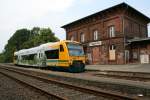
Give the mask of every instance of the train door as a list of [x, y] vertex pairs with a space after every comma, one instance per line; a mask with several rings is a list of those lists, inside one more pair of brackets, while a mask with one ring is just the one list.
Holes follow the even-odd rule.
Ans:
[[58, 66], [66, 67], [69, 66], [68, 60], [69, 60], [67, 52], [67, 48], [66, 50], [65, 45], [61, 44], [59, 48], [59, 57]]
[[46, 67], [46, 57], [44, 51], [41, 51], [40, 56], [41, 54], [41, 63], [42, 67]]
[[40, 63], [40, 52], [37, 53], [37, 58], [36, 63], [37, 61], [37, 66], [40, 67], [41, 66]]
[[23, 59], [21, 54], [20, 56], [19, 54], [18, 58], [19, 58], [18, 60], [18, 64], [22, 64]]
[[39, 51], [38, 53], [38, 57], [39, 61], [38, 59], [39, 63], [39, 66], [42, 67], [46, 67], [46, 57], [44, 51]]

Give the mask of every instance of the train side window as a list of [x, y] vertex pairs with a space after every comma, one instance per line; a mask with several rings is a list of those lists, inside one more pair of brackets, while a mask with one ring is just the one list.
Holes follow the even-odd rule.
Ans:
[[28, 60], [34, 60], [34, 56], [37, 54], [32, 54], [28, 55]]
[[53, 50], [45, 51], [45, 52], [47, 59], [59, 59], [59, 49], [55, 49], [57, 50]]
[[64, 50], [63, 45], [60, 45], [60, 52], [63, 52]]

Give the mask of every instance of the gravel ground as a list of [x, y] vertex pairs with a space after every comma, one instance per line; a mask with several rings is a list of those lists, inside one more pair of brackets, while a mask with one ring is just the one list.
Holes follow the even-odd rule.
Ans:
[[105, 82], [99, 82], [95, 81], [85, 80], [74, 78], [72, 78], [60, 76], [49, 74], [48, 77], [51, 78], [62, 81], [66, 81], [72, 84], [75, 84], [79, 86], [82, 85], [80, 86], [84, 85], [94, 87], [96, 87], [102, 90], [111, 91], [118, 92], [124, 94], [128, 94], [129, 96], [129, 94], [133, 96], [136, 95], [140, 94], [144, 94], [144, 95], [149, 97], [150, 99], [150, 90], [148, 89], [137, 87], [129, 86], [121, 84], [120, 85], [118, 84], [109, 83]]
[[[144, 96], [146, 96], [150, 97], [150, 92], [149, 92], [150, 90], [145, 88], [139, 87], [134, 86], [134, 87], [121, 84], [120, 85], [111, 83], [103, 82], [94, 81], [90, 81], [90, 77], [89, 80], [85, 80], [74, 78], [68, 77], [57, 75], [55, 75], [51, 74], [51, 71], [47, 71], [43, 70], [43, 71], [40, 70], [39, 72], [43, 72], [42, 73], [38, 73], [34, 72], [26, 71], [24, 72], [30, 73], [34, 73], [36, 75], [45, 76], [45, 77], [57, 79], [61, 81], [66, 81], [71, 83], [74, 84], [83, 86], [81, 85], [93, 86], [99, 88], [103, 90], [108, 90], [112, 91], [111, 90], [116, 92], [120, 92], [124, 94], [136, 95], [140, 94], [144, 94]], [[68, 73], [64, 73], [65, 75], [67, 74], [68, 76]], [[84, 76], [84, 74], [82, 73], [80, 74]], [[45, 71], [45, 74], [42, 74], [44, 73]], [[143, 99], [142, 99], [140, 100], [145, 100]], [[34, 70], [33, 68], [32, 70]], [[76, 75], [75, 73], [74, 75]], [[147, 100], [149, 100], [148, 98]], [[38, 72], [38, 69], [37, 71]]]
[[9, 78], [1, 74], [0, 75], [0, 100], [54, 100], [54, 99], [47, 96], [43, 94], [40, 94], [40, 92], [37, 92], [37, 91], [30, 88], [28, 88], [24, 86]]
[[[6, 71], [6, 73], [12, 76], [13, 76], [18, 79], [26, 82], [29, 84], [34, 84], [34, 86], [38, 86], [43, 89], [50, 92], [51, 93], [52, 93], [68, 98], [68, 100], [113, 100], [109, 98], [109, 99], [105, 97], [105, 98], [103, 97], [95, 96], [91, 94], [85, 93], [71, 89], [61, 86], [54, 84], [46, 83], [42, 81], [38, 80], [34, 78], [26, 77], [28, 76], [21, 75], [11, 72], [7, 71], [9, 72]], [[39, 94], [34, 94], [35, 96]], [[43, 99], [39, 98], [41, 99], [39, 100], [45, 100]], [[14, 85], [13, 83], [12, 85]], [[19, 98], [18, 100], [20, 100]], [[18, 86], [17, 87], [18, 89]]]

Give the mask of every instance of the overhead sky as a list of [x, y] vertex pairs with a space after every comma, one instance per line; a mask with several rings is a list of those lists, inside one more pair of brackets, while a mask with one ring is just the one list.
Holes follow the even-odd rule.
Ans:
[[[16, 30], [23, 28], [26, 28], [31, 29], [36, 26], [41, 27], [50, 27], [57, 37], [61, 39], [65, 39], [66, 35], [64, 29], [60, 28], [63, 25], [81, 18], [99, 11], [115, 5], [124, 2], [128, 4], [141, 12], [147, 16], [150, 17], [150, 10], [149, 12], [150, 6], [150, 1], [148, 0], [0, 0], [0, 51], [1, 53], [3, 49], [4, 51], [4, 46], [6, 45], [9, 38], [14, 34]], [[150, 26], [148, 32], [150, 33]]]

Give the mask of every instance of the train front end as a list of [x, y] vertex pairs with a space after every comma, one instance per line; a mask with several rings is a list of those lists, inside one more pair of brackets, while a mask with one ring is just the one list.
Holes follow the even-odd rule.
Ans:
[[85, 69], [85, 56], [84, 52], [83, 47], [80, 43], [76, 42], [69, 42], [67, 43], [66, 44], [68, 51], [69, 57], [69, 61], [70, 65], [69, 70], [71, 72], [83, 72]]

